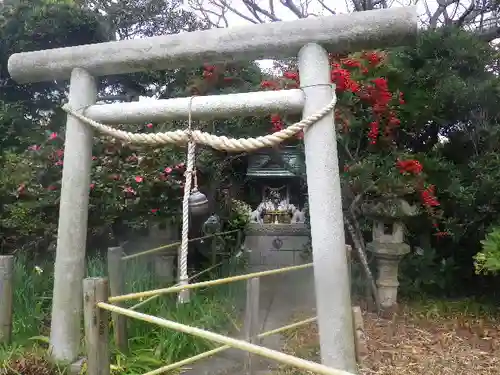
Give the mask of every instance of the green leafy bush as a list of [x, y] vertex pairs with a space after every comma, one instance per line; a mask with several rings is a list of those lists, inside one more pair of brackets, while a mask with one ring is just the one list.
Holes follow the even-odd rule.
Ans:
[[486, 235], [485, 239], [481, 241], [482, 251], [478, 252], [474, 257], [474, 262], [475, 270], [477, 274], [481, 274], [496, 273], [500, 270], [500, 227], [496, 226]]

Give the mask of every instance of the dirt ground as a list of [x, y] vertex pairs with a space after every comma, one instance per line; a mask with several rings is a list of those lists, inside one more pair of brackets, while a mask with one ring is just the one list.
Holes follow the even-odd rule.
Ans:
[[[362, 375], [466, 375], [481, 375], [500, 374], [500, 322], [493, 316], [484, 314], [476, 315], [463, 312], [442, 315], [437, 308], [415, 309], [404, 305], [399, 308], [397, 313], [390, 319], [384, 319], [373, 313], [363, 313], [365, 333], [368, 352], [364, 355], [358, 372]], [[288, 333], [284, 351], [302, 358], [319, 361], [318, 327], [314, 324]], [[283, 367], [277, 373], [281, 375], [292, 375], [305, 374], [304, 371]]]

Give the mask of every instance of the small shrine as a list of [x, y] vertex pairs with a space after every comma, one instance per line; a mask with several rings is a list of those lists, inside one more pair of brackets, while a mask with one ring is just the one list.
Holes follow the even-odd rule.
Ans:
[[249, 222], [246, 232], [245, 246], [250, 252], [250, 265], [254, 268], [269, 268], [295, 265], [305, 262], [304, 251], [309, 241], [309, 231], [305, 222], [306, 218], [305, 209], [306, 202], [303, 183], [300, 177], [304, 170], [305, 166], [304, 156], [300, 150], [293, 146], [285, 146], [277, 149], [265, 150], [250, 154], [247, 171], [247, 186], [252, 210], [249, 214]]

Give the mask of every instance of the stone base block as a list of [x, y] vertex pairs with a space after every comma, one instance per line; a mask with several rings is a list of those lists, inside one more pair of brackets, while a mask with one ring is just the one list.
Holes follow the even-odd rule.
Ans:
[[307, 262], [307, 257], [303, 256], [309, 241], [309, 236], [265, 235], [247, 235], [245, 239], [245, 247], [249, 253], [249, 266], [253, 268], [277, 268], [303, 264]]

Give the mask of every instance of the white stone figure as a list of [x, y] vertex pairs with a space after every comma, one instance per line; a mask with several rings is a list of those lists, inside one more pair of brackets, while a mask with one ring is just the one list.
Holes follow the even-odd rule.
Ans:
[[305, 210], [304, 208], [300, 210], [299, 209], [295, 209], [292, 216], [291, 223], [305, 223]]
[[259, 207], [260, 207], [262, 211], [275, 211], [275, 204], [270, 200], [264, 200]]
[[256, 210], [250, 212], [249, 214], [250, 220], [248, 220], [252, 223], [256, 223], [263, 224], [262, 211], [261, 205], [259, 205]]
[[287, 203], [287, 201], [285, 200], [283, 200], [278, 204], [277, 211], [293, 213], [296, 209], [296, 207], [292, 204]]

